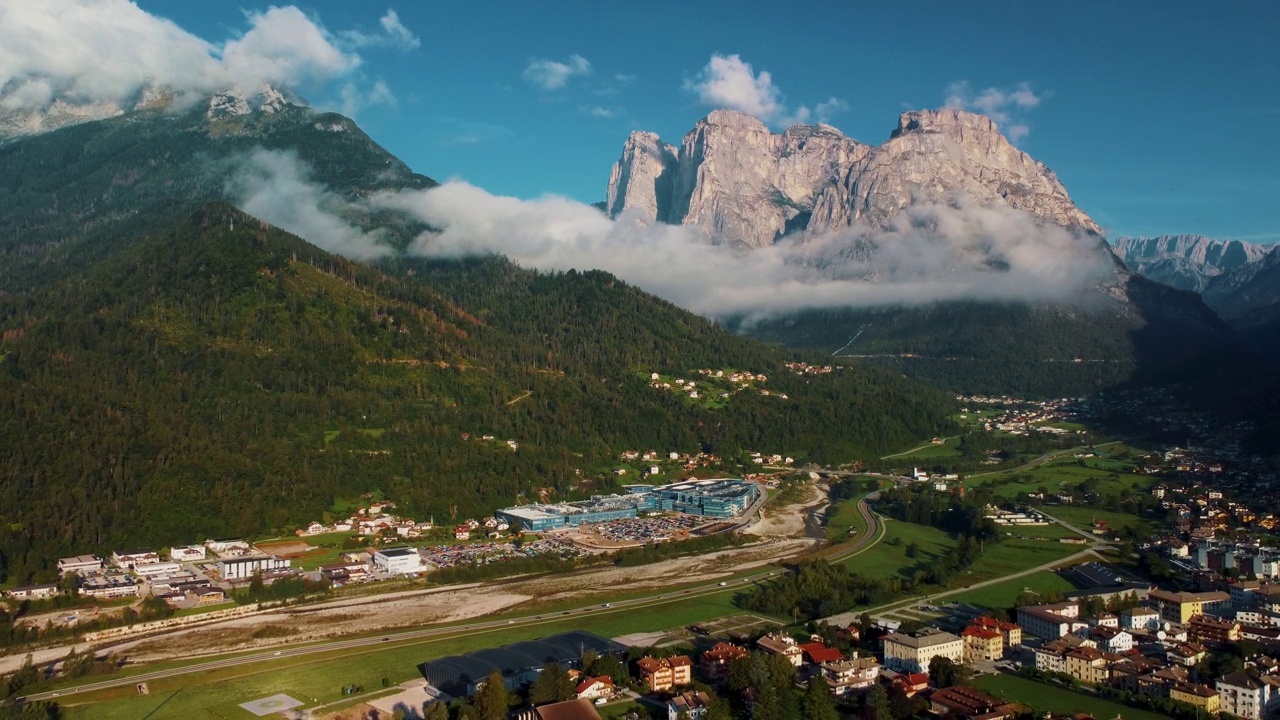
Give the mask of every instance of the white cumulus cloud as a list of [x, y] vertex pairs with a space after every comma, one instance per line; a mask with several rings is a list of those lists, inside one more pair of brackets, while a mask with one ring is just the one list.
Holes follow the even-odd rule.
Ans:
[[[245, 12], [245, 29], [221, 43], [198, 37], [169, 20], [146, 12], [129, 0], [41, 0], [37, 2], [0, 2], [0, 105], [9, 110], [41, 110], [59, 96], [74, 102], [112, 102], [126, 104], [147, 86], [170, 88], [182, 96], [215, 92], [236, 85], [252, 89], [264, 83], [326, 94], [347, 83], [376, 85], [362, 75], [359, 47], [379, 43], [408, 47], [418, 42], [391, 10], [381, 20], [383, 32], [375, 36], [349, 32], [331, 33], [317, 20], [292, 5]], [[367, 95], [386, 94], [373, 86], [363, 91]]]
[[591, 63], [580, 55], [574, 54], [565, 62], [561, 62], [543, 58], [534, 59], [529, 62], [523, 73], [523, 77], [533, 85], [544, 90], [556, 90], [565, 87], [571, 77], [589, 75], [592, 71]]
[[1015, 142], [1025, 137], [1030, 129], [1024, 118], [1024, 113], [1039, 105], [1043, 98], [1035, 93], [1028, 82], [1022, 82], [1011, 88], [990, 87], [976, 92], [968, 81], [955, 81], [948, 86], [944, 107], [975, 111], [986, 115], [996, 122], [1007, 137]]
[[[683, 89], [696, 95], [701, 105], [709, 107], [734, 109], [754, 116], [768, 124], [782, 127], [810, 121], [814, 114], [805, 104], [792, 109], [787, 106], [784, 95], [774, 83], [771, 73], [763, 69], [756, 73], [751, 64], [743, 60], [738, 54], [726, 55], [714, 54], [708, 63], [694, 78], [684, 80]], [[824, 122], [831, 116], [848, 109], [848, 105], [842, 100], [832, 97], [816, 106], [818, 120]]]

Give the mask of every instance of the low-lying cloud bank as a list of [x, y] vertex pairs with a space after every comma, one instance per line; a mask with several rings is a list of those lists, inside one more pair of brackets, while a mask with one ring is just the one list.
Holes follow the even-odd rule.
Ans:
[[[744, 252], [712, 241], [693, 227], [643, 224], [625, 215], [613, 221], [594, 207], [554, 195], [529, 201], [495, 195], [457, 180], [433, 189], [379, 194], [370, 199], [370, 209], [398, 211], [435, 228], [412, 241], [408, 253], [441, 259], [501, 253], [522, 266], [539, 270], [602, 269], [678, 305], [707, 316], [759, 319], [806, 309], [855, 306], [915, 305], [948, 300], [1012, 300], [1079, 304], [1096, 293], [1087, 292], [1115, 274], [1096, 239], [1038, 223], [1030, 214], [1007, 208], [983, 207], [959, 197], [952, 204], [924, 204], [903, 210], [887, 228], [860, 226], [818, 236], [794, 236], [768, 248]], [[378, 235], [366, 233], [342, 218], [342, 201], [308, 181], [306, 170], [294, 155], [261, 150], [248, 159], [253, 170], [229, 187], [244, 209], [334, 252], [362, 259], [386, 253]]]

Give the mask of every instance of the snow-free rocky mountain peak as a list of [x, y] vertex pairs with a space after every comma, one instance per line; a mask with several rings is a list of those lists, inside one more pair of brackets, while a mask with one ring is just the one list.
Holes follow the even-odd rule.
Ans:
[[1164, 235], [1157, 237], [1122, 237], [1113, 241], [1115, 251], [1131, 269], [1149, 278], [1181, 289], [1203, 292], [1208, 286], [1211, 279], [1227, 273], [1231, 273], [1261, 260], [1271, 247], [1234, 240], [1214, 240], [1200, 235]]
[[904, 112], [889, 140], [876, 147], [848, 138], [831, 125], [796, 125], [779, 134], [771, 132], [762, 122], [746, 114], [725, 109], [713, 111], [684, 136], [679, 148], [665, 143], [654, 133], [634, 132], [625, 143], [621, 159], [613, 166], [607, 194], [607, 212], [615, 218], [624, 211], [643, 221], [690, 225], [702, 229], [710, 238], [758, 249], [797, 229], [819, 234], [863, 223], [879, 228], [912, 202], [949, 202], [960, 193], [985, 206], [1003, 205], [1028, 212], [1050, 223], [1101, 235], [1098, 225], [1074, 204], [1052, 171], [1011, 144], [988, 117], [955, 109]]
[[[147, 85], [128, 101], [82, 101], [69, 96], [56, 98], [41, 108], [0, 111], [0, 143], [53, 131], [66, 127], [120, 116], [139, 111], [164, 109], [179, 110], [188, 108], [196, 98], [188, 95], [180, 97], [172, 89]], [[206, 103], [205, 116], [209, 121], [261, 112], [269, 115], [279, 112], [289, 105], [306, 106], [305, 100], [289, 95], [268, 84], [264, 84], [248, 93], [241, 86], [234, 86], [212, 94], [202, 100]], [[0, 101], [5, 98], [0, 91]]]

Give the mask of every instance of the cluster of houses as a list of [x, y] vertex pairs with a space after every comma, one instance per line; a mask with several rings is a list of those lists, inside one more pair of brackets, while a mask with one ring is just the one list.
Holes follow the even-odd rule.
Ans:
[[[720, 381], [727, 381], [732, 387], [731, 391], [716, 387], [714, 383], [700, 386], [697, 381], [680, 378], [667, 381], [658, 372], [651, 373], [649, 383], [651, 388], [684, 394], [693, 399], [704, 398], [728, 399], [734, 394], [753, 388], [753, 383], [765, 383], [768, 379], [766, 375], [747, 372], [701, 369], [696, 373]], [[788, 399], [786, 393], [775, 393], [760, 387], [757, 391], [763, 396], [771, 396]]]
[[[984, 418], [982, 426], [985, 431], [1000, 431], [1013, 435], [1027, 435], [1032, 432], [1055, 434], [1069, 434], [1073, 432], [1050, 424], [1075, 421], [1079, 417], [1076, 407], [1077, 401], [1070, 399], [1062, 399], [1043, 401], [1031, 401], [1005, 397], [979, 396], [957, 396], [957, 400], [967, 405], [1002, 405], [1006, 407]], [[967, 419], [973, 410], [965, 406], [961, 411], [961, 419]]]
[[[892, 633], [884, 637], [883, 664], [874, 654], [846, 653], [825, 644], [818, 635], [804, 643], [786, 635], [770, 633], [754, 642], [757, 650], [783, 657], [797, 669], [798, 680], [820, 679], [834, 698], [859, 696], [878, 684], [901, 689], [906, 696], [927, 698], [932, 712], [941, 716], [998, 720], [1023, 712], [1027, 709], [968, 687], [931, 687], [928, 673], [929, 663], [936, 656], [945, 656], [957, 664], [1001, 657], [1010, 648], [1021, 644], [1021, 630], [1017, 625], [985, 617], [976, 619], [960, 636], [930, 628], [911, 635]], [[724, 680], [733, 661], [748, 656], [748, 647], [721, 641], [699, 655], [697, 661], [685, 655], [659, 658], [645, 656], [636, 663], [637, 679], [649, 693], [674, 694], [668, 704], [669, 717], [701, 718], [705, 712], [706, 698], [684, 691], [696, 678], [713, 685]], [[860, 631], [854, 626], [840, 630], [841, 636], [856, 640]], [[745, 698], [749, 707], [755, 699], [749, 688]]]
[[228, 601], [225, 585], [250, 581], [255, 574], [261, 574], [267, 582], [292, 573], [291, 561], [254, 551], [249, 544], [241, 540], [208, 540], [204, 544], [170, 548], [167, 559], [154, 550], [117, 551], [104, 558], [88, 555], [61, 558], [56, 565], [62, 582], [13, 588], [5, 593], [8, 597], [28, 600], [47, 599], [62, 593], [67, 586], [67, 577], [74, 577], [76, 591], [80, 596], [103, 600], [138, 597], [149, 594], [161, 598], [174, 605], [202, 606]]
[[1280, 648], [1280, 628], [1258, 611], [1280, 610], [1280, 589], [1259, 592], [1264, 586], [1255, 584], [1224, 591], [1194, 592], [1150, 591], [1144, 605], [1114, 613], [1102, 612], [1087, 618], [1081, 616], [1079, 603], [1071, 602], [1024, 607], [1018, 609], [1018, 623], [1027, 633], [1044, 641], [1032, 650], [1037, 670], [1068, 675], [1083, 683], [1118, 688], [1138, 695], [1174, 699], [1210, 714], [1220, 712], [1240, 717], [1260, 719], [1280, 715], [1280, 663], [1264, 655], [1248, 659], [1248, 672], [1236, 672], [1215, 678], [1201, 676], [1195, 668], [1213, 652], [1230, 651], [1237, 643], [1249, 639], [1273, 651]]
[[417, 538], [432, 530], [435, 525], [431, 522], [421, 522], [411, 519], [398, 517], [389, 511], [395, 509], [395, 503], [390, 501], [375, 503], [359, 508], [349, 517], [335, 521], [329, 525], [316, 521], [310, 522], [306, 528], [295, 531], [298, 536], [309, 536], [335, 532], [353, 532], [359, 535], [370, 537], [389, 532], [403, 538]]
[[803, 376], [808, 375], [818, 375], [829, 374], [833, 372], [835, 368], [830, 365], [820, 366], [810, 365], [804, 362], [787, 362], [783, 365], [795, 374]]

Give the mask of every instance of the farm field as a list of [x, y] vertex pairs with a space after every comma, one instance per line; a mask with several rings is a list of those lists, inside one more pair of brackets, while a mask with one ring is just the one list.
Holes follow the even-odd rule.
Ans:
[[1137, 456], [1142, 452], [1123, 446], [1096, 448], [1099, 458], [1078, 458], [1068, 455], [1027, 470], [981, 473], [965, 479], [964, 484], [970, 487], [987, 487], [1001, 498], [1013, 498], [1022, 493], [1036, 493], [1043, 489], [1054, 493], [1090, 480], [1097, 482], [1096, 490], [1105, 496], [1119, 494], [1124, 491], [1136, 493], [1145, 492], [1152, 482], [1151, 478], [1131, 472], [1134, 462], [1121, 456]]
[[980, 689], [1004, 699], [1029, 706], [1039, 714], [1047, 712], [1074, 714], [1084, 712], [1099, 718], [1123, 717], [1127, 720], [1162, 720], [1165, 716], [1133, 708], [1089, 695], [1068, 690], [1013, 675], [997, 674], [983, 676], [973, 679], [972, 684]]

